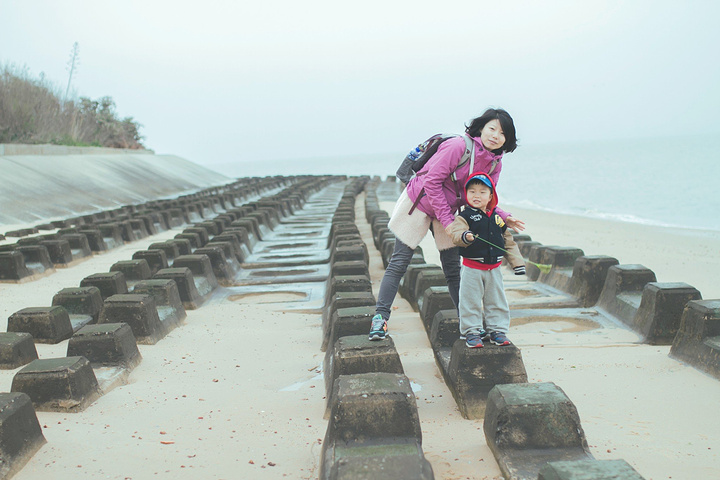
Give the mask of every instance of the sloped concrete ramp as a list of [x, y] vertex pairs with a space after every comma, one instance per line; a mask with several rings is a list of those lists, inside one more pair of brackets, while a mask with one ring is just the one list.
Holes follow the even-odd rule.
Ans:
[[5, 225], [7, 230], [17, 225], [35, 224], [43, 221], [90, 213], [101, 210], [129, 204], [135, 204], [170, 196], [175, 196], [228, 182], [229, 178], [177, 156], [146, 153], [94, 153], [88, 154], [0, 155], [0, 170], [2, 177], [0, 184], [0, 225]]

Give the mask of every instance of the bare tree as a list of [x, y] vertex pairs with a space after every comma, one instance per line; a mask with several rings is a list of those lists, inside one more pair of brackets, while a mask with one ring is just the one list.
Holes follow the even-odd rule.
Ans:
[[78, 42], [74, 42], [71, 50], [70, 57], [67, 63], [67, 69], [69, 73], [67, 86], [65, 94], [65, 98], [67, 100], [70, 89], [72, 79], [76, 72], [76, 70], [79, 65], [79, 46]]

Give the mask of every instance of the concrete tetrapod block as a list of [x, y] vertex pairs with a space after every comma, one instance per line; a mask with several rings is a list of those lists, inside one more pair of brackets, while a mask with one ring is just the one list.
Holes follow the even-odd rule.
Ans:
[[101, 395], [98, 383], [90, 363], [85, 357], [64, 357], [60, 358], [35, 360], [17, 372], [13, 379], [11, 391], [26, 393], [30, 398], [36, 410], [42, 411], [77, 412], [83, 410]]
[[380, 251], [383, 264], [383, 266], [386, 270], [388, 266], [394, 252], [396, 239], [394, 237], [392, 238], [385, 237], [382, 242]]
[[720, 300], [695, 300], [688, 303], [684, 310], [680, 326], [670, 349], [670, 356], [686, 362], [720, 380]]
[[329, 305], [331, 300], [337, 292], [372, 292], [372, 283], [369, 276], [365, 275], [345, 275], [341, 276], [330, 277], [328, 280], [325, 298], [324, 305]]
[[600, 296], [597, 305], [625, 323], [631, 325], [638, 310], [645, 285], [656, 280], [655, 273], [643, 265], [633, 264], [619, 265], [610, 267]]
[[425, 264], [410, 264], [407, 269], [400, 282], [398, 293], [414, 307], [412, 308], [417, 308], [417, 300], [414, 294], [417, 277], [421, 271], [432, 269], [430, 270], [442, 271], [438, 265], [423, 263]]
[[91, 286], [90, 287], [68, 288], [63, 289], [54, 295], [52, 302], [52, 306], [61, 306], [69, 313], [74, 332], [88, 323], [97, 323], [98, 318], [103, 304], [103, 300], [100, 291], [97, 287]]
[[368, 265], [364, 260], [355, 260], [353, 261], [340, 261], [336, 262], [331, 265], [331, 276], [348, 275], [362, 275], [369, 276]]
[[212, 237], [221, 233], [221, 229], [220, 225], [216, 222], [212, 220], [205, 221], [195, 224], [195, 226], [190, 228], [203, 228], [207, 231], [208, 237], [208, 242], [210, 237]]
[[496, 385], [520, 383], [527, 383], [527, 375], [522, 358], [521, 351], [515, 345], [501, 346], [488, 345], [483, 348], [469, 348], [465, 345], [465, 341], [458, 338], [453, 345], [448, 369], [444, 374], [454, 398], [463, 417], [470, 419], [480, 419], [484, 417], [486, 401], [489, 393]]
[[73, 257], [69, 242], [67, 240], [57, 239], [40, 240], [40, 245], [46, 246], [51, 261], [55, 267], [66, 267], [73, 262]]
[[[366, 456], [341, 457], [334, 463], [327, 478], [335, 480], [431, 480], [435, 478], [431, 465], [424, 457], [418, 445], [384, 445], [380, 447], [371, 447], [364, 449]], [[401, 453], [408, 449], [409, 453]]]
[[44, 437], [30, 398], [26, 393], [14, 392], [16, 393], [0, 393], [0, 478], [7, 479], [17, 473], [40, 448], [47, 441]]
[[124, 244], [121, 227], [116, 223], [108, 223], [106, 224], [101, 224], [97, 225], [98, 230], [100, 231], [102, 236], [105, 243], [109, 249], [113, 249], [123, 245]]
[[153, 345], [163, 338], [169, 331], [169, 327], [160, 321], [153, 296], [142, 294], [118, 294], [105, 300], [98, 323], [102, 324], [113, 323], [128, 323], [138, 343]]
[[32, 336], [28, 333], [20, 332], [2, 332], [0, 335], [0, 369], [14, 369], [30, 362], [38, 358], [38, 356]]
[[104, 366], [119, 366], [130, 371], [141, 362], [141, 357], [135, 338], [130, 327], [127, 323], [106, 323], [108, 324], [89, 325], [82, 328], [68, 341], [67, 357], [78, 356], [86, 357], [93, 367]]
[[347, 261], [362, 261], [366, 263], [370, 260], [369, 259], [367, 248], [364, 243], [347, 246], [339, 246], [331, 253], [330, 262], [332, 264], [336, 262]]
[[198, 248], [203, 247], [209, 240], [210, 236], [207, 228], [194, 226], [195, 227], [189, 227], [184, 229], [182, 233], [193, 233], [199, 235], [199, 243]]
[[421, 311], [425, 292], [430, 287], [447, 287], [447, 282], [444, 274], [442, 270], [438, 270], [427, 269], [425, 270], [419, 271], [415, 279], [413, 294], [414, 301], [409, 302], [420, 312]]
[[14, 250], [12, 251], [0, 251], [0, 282], [7, 282], [18, 283], [28, 280], [32, 273], [26, 266], [23, 254]]
[[[338, 463], [348, 458], [364, 459], [366, 465], [377, 464], [385, 465], [385, 469], [379, 469], [380, 476], [371, 478], [432, 478], [417, 475], [423, 472], [432, 472], [421, 450], [422, 437], [416, 402], [408, 378], [403, 374], [380, 373], [367, 373], [338, 377], [334, 383], [330, 417], [321, 455], [320, 479], [341, 478], [364, 478], [349, 476], [348, 470], [357, 468], [360, 461]], [[399, 476], [386, 476], [385, 471], [391, 475], [398, 475], [399, 466], [404, 467]], [[335, 477], [343, 472], [345, 477]]]
[[81, 280], [80, 287], [85, 287], [94, 286], [99, 289], [103, 300], [104, 300], [113, 295], [128, 293], [127, 283], [124, 274], [120, 271], [112, 271], [93, 274]]
[[371, 320], [375, 313], [375, 305], [372, 306], [341, 308], [335, 311], [331, 317], [330, 334], [328, 341], [328, 345], [334, 345], [340, 337], [355, 335], [368, 335], [371, 325]]
[[137, 239], [134, 232], [132, 228], [131, 222], [128, 220], [117, 221], [118, 228], [120, 229], [121, 235], [123, 242], [133, 242]]
[[152, 273], [149, 264], [146, 259], [134, 259], [136, 260], [121, 261], [117, 262], [110, 267], [110, 271], [113, 272], [117, 271], [122, 272], [125, 278], [128, 289], [129, 291], [139, 281], [152, 278]]
[[132, 293], [141, 294], [153, 295], [160, 320], [170, 328], [173, 328], [181, 323], [187, 316], [185, 309], [182, 302], [177, 284], [173, 279], [158, 279], [146, 280], [137, 283]]
[[54, 272], [55, 271], [47, 249], [44, 245], [20, 245], [14, 249], [19, 252], [24, 256], [26, 268], [34, 275], [38, 278]]
[[434, 286], [426, 289], [423, 294], [422, 299], [419, 303], [420, 309], [420, 315], [428, 335], [431, 331], [432, 323], [437, 312], [444, 310], [457, 309], [451, 297], [447, 286]]
[[344, 336], [337, 340], [332, 348], [328, 350], [324, 360], [323, 370], [326, 384], [327, 407], [330, 408], [334, 382], [340, 375], [348, 375], [377, 372], [404, 374], [404, 370], [392, 338], [389, 337], [382, 341], [370, 341], [367, 335]]
[[174, 235], [174, 239], [181, 240], [186, 240], [191, 244], [191, 249], [195, 249], [200, 247], [202, 242], [199, 234], [190, 232], [182, 233]]
[[242, 227], [231, 227], [225, 230], [224, 235], [231, 234], [235, 235], [238, 240], [240, 244], [243, 260], [249, 256], [255, 243], [251, 239], [247, 229]]
[[[529, 250], [526, 257], [532, 262], [539, 264], [542, 264], [542, 258], [546, 250], [550, 248], [558, 248], [557, 246], [537, 245], [533, 245]], [[533, 281], [537, 281], [542, 273], [539, 268], [532, 263], [526, 261], [526, 274], [529, 279]], [[532, 242], [527, 242], [523, 245], [526, 245]]]
[[532, 240], [531, 236], [526, 234], [512, 233], [513, 240], [516, 242], [524, 241], [523, 242]]
[[692, 300], [698, 300], [702, 298], [700, 291], [685, 283], [663, 283], [651, 282], [644, 287], [640, 305], [631, 326], [634, 330], [642, 335], [644, 342], [657, 345], [671, 345], [678, 331], [685, 306]]
[[487, 443], [494, 455], [505, 478], [528, 479], [536, 479], [540, 468], [547, 462], [581, 460], [592, 459], [576, 407], [559, 387], [552, 383], [519, 383], [507, 385], [498, 385], [490, 391], [487, 400], [483, 427]]
[[145, 222], [141, 219], [134, 218], [129, 220], [131, 230], [135, 239], [141, 239], [145, 238], [149, 236], [146, 226]]
[[577, 298], [581, 307], [589, 307], [595, 305], [599, 298], [605, 282], [609, 268], [619, 264], [618, 260], [613, 257], [602, 255], [595, 256], [582, 256], [576, 259], [573, 268], [572, 276], [569, 284], [567, 292]]
[[548, 463], [540, 469], [537, 480], [643, 480], [642, 476], [624, 460], [600, 460], [589, 459], [585, 460], [552, 462]]
[[355, 307], [373, 307], [376, 303], [375, 298], [371, 292], [337, 292], [330, 300], [330, 305], [323, 309], [323, 319], [322, 323], [323, 335], [323, 340], [321, 350], [324, 351], [327, 349], [332, 329], [331, 320], [337, 309]]
[[435, 315], [432, 322], [432, 326], [430, 332], [430, 341], [431, 345], [434, 350], [445, 348], [451, 349], [458, 338], [460, 334], [459, 327], [459, 318], [457, 309], [452, 309], [440, 310]]
[[[228, 259], [222, 247], [208, 243], [206, 246], [195, 250], [194, 255], [206, 255], [210, 261], [212, 272], [218, 284], [225, 286], [232, 285], [234, 278], [238, 272], [235, 267], [236, 261], [232, 258]], [[189, 256], [183, 256], [186, 258]]]
[[88, 244], [92, 252], [103, 252], [109, 249], [106, 243], [101, 231], [98, 229], [83, 229], [78, 232], [85, 235], [88, 241]]
[[541, 273], [538, 277], [537, 281], [551, 286], [567, 292], [570, 284], [574, 266], [576, 259], [584, 255], [583, 250], [575, 247], [548, 247], [542, 253], [540, 264], [551, 265], [551, 270], [547, 273]]
[[163, 250], [154, 249], [152, 250], [143, 250], [135, 252], [132, 257], [134, 259], [145, 259], [148, 263], [152, 276], [160, 270], [169, 267], [166, 254]]
[[69, 338], [73, 335], [73, 326], [69, 315], [66, 309], [61, 306], [54, 306], [50, 307], [28, 307], [20, 310], [12, 314], [8, 320], [7, 332], [22, 332], [30, 334], [36, 343], [55, 344]]
[[229, 232], [214, 236], [212, 240], [208, 244], [208, 245], [229, 243], [229, 254], [226, 250], [226, 256], [229, 260], [232, 259], [235, 264], [239, 265], [243, 263], [245, 258], [240, 241], [241, 236], [236, 232]]
[[186, 255], [192, 253], [192, 247], [190, 241], [186, 239], [182, 238], [174, 238], [166, 241], [164, 243], [175, 246], [178, 250], [178, 254], [173, 257], [173, 262], [176, 257], [180, 255]]
[[541, 242], [529, 240], [531, 241], [520, 240], [516, 240], [519, 249], [523, 257], [527, 258], [533, 246], [542, 245]]
[[172, 241], [166, 241], [162, 242], [156, 242], [149, 245], [147, 249], [154, 250], [164, 250], [168, 264], [168, 265], [172, 265], [174, 259], [180, 255], [180, 251], [179, 246]]
[[247, 231], [248, 235], [248, 239], [251, 245], [253, 246], [259, 241], [263, 240], [260, 231], [258, 220], [255, 218], [244, 217], [234, 221], [231, 223], [231, 227], [239, 227], [243, 228]]
[[188, 310], [193, 310], [199, 308], [205, 301], [209, 295], [201, 296], [196, 287], [194, 277], [190, 269], [186, 267], [180, 268], [171, 268], [160, 270], [154, 277], [154, 279], [161, 280], [173, 280], [176, 284], [183, 307]]
[[66, 233], [60, 235], [60, 238], [69, 242], [72, 254], [74, 259], [84, 258], [92, 256], [92, 251], [90, 248], [88, 240], [86, 235], [79, 233]]
[[174, 268], [179, 268], [186, 267], [191, 270], [197, 291], [200, 296], [205, 297], [218, 287], [218, 282], [214, 274], [212, 265], [210, 259], [207, 255], [194, 255], [189, 255], [179, 256], [174, 263]]

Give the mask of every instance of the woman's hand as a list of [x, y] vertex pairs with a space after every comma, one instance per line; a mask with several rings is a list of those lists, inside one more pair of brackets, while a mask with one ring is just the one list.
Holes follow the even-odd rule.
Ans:
[[506, 218], [505, 222], [507, 226], [519, 232], [523, 231], [525, 228], [525, 223], [519, 219], [518, 219], [514, 217], [510, 216]]

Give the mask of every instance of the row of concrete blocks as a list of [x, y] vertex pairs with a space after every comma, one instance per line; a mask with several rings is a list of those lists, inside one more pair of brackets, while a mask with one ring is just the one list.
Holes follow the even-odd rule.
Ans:
[[117, 247], [123, 244], [155, 234], [166, 229], [164, 222], [157, 225], [152, 224], [152, 215], [146, 215], [144, 219], [138, 218], [115, 223], [92, 226], [61, 228], [55, 233], [22, 238], [16, 243], [0, 246], [0, 281], [18, 283], [34, 280], [54, 272], [56, 268], [66, 268], [96, 253], [101, 253]]
[[[486, 438], [506, 478], [551, 478], [574, 479], [614, 478], [642, 478], [624, 460], [596, 461], [590, 455], [576, 409], [561, 389], [553, 384], [528, 384], [520, 352], [516, 347], [467, 349], [463, 341], [458, 339], [458, 324], [457, 311], [449, 296], [442, 269], [422, 262], [410, 266], [401, 285], [401, 292], [420, 312], [421, 319], [430, 337], [437, 362], [462, 414], [467, 418], [483, 418]], [[386, 220], [375, 222], [373, 212], [377, 199], [368, 191], [366, 211], [375, 237], [379, 236], [375, 230], [386, 227]]]
[[[204, 298], [193, 292], [193, 285], [216, 285], [209, 256], [196, 254], [197, 248], [192, 254], [176, 257], [173, 268], [161, 269], [149, 280], [150, 266], [145, 258], [132, 260], [132, 268], [121, 261], [112, 266], [110, 274], [94, 274], [82, 280], [80, 288], [64, 289], [54, 296], [52, 307], [26, 308], [12, 315], [8, 323], [11, 332], [3, 334], [0, 343], [0, 361], [9, 369], [31, 362], [16, 374], [12, 384], [12, 392], [0, 394], [0, 459], [0, 477], [4, 478], [18, 470], [45, 441], [34, 410], [79, 411], [87, 407], [105, 390], [123, 380], [141, 359], [136, 343], [154, 344], [186, 317], [185, 308], [197, 308]], [[70, 336], [67, 358], [38, 360], [32, 334], [37, 342], [56, 343]], [[282, 207], [288, 211], [305, 201], [296, 188], [289, 193], [296, 196]], [[124, 271], [143, 272], [130, 288], [124, 278]], [[102, 389], [94, 372], [103, 368], [102, 375], [106, 385]], [[302, 190], [309, 194], [324, 183], [314, 181], [312, 187]], [[205, 226], [200, 231], [192, 232], [193, 237], [204, 238]]]
[[[33, 280], [54, 272], [54, 268], [66, 268], [95, 253], [101, 253], [123, 245], [190, 222], [192, 217], [181, 208], [169, 208], [164, 210], [145, 211], [141, 213], [116, 215], [110, 220], [101, 212], [78, 218], [83, 222], [57, 221], [44, 227], [51, 229], [59, 228], [55, 233], [22, 237], [14, 244], [0, 246], [0, 281], [13, 282], [21, 282]], [[204, 215], [208, 215], [207, 206]], [[196, 205], [192, 204], [185, 209]]]
[[[262, 182], [253, 181], [252, 192], [241, 191], [249, 181], [244, 179], [225, 186], [206, 190], [172, 200], [153, 201], [138, 205], [131, 205], [68, 219], [60, 220], [30, 228], [7, 232], [7, 237], [22, 237], [14, 244], [0, 246], [0, 281], [11, 282], [31, 281], [53, 272], [55, 268], [65, 268], [95, 253], [100, 253], [126, 243], [141, 239], [165, 230], [200, 221], [237, 206], [238, 202], [252, 193], [273, 189], [287, 181], [272, 179]], [[45, 230], [56, 230], [55, 233], [31, 236]]]
[[275, 189], [287, 183], [288, 179], [283, 177], [272, 179], [244, 178], [223, 186], [208, 188], [191, 194], [180, 196], [174, 199], [168, 199], [149, 201], [141, 204], [129, 205], [47, 223], [31, 227], [6, 232], [3, 237], [25, 237], [36, 234], [43, 230], [52, 230], [73, 227], [81, 228], [89, 226], [126, 220], [132, 217], [149, 214], [160, 211], [167, 225], [173, 228], [177, 222], [190, 223], [215, 214], [221, 210], [226, 210], [234, 206], [245, 197], [259, 195], [264, 191]]
[[[381, 342], [370, 342], [367, 336], [374, 311], [375, 300], [368, 271], [369, 258], [366, 249], [358, 248], [331, 263], [331, 272], [327, 285], [325, 305], [323, 309], [323, 334], [322, 349], [326, 351], [323, 370], [326, 384], [326, 415], [328, 425], [322, 449], [319, 479], [430, 479], [434, 478], [432, 470], [422, 451], [421, 431], [415, 396], [405, 375], [392, 339]], [[354, 212], [355, 198], [362, 189], [364, 181], [349, 184], [333, 219], [330, 242], [334, 245], [364, 245], [356, 225]]]
[[621, 321], [642, 336], [643, 341], [650, 344], [671, 345], [670, 355], [720, 379], [720, 299], [703, 300], [700, 292], [688, 284], [679, 282], [669, 283], [657, 282], [654, 272], [642, 265], [633, 264], [621, 265], [615, 258], [607, 256], [586, 256], [581, 249], [570, 247], [545, 246], [519, 235], [516, 240], [523, 255], [533, 262], [552, 265], [551, 271], [544, 273], [528, 263], [528, 274], [531, 278], [569, 294], [582, 307], [597, 306]]

